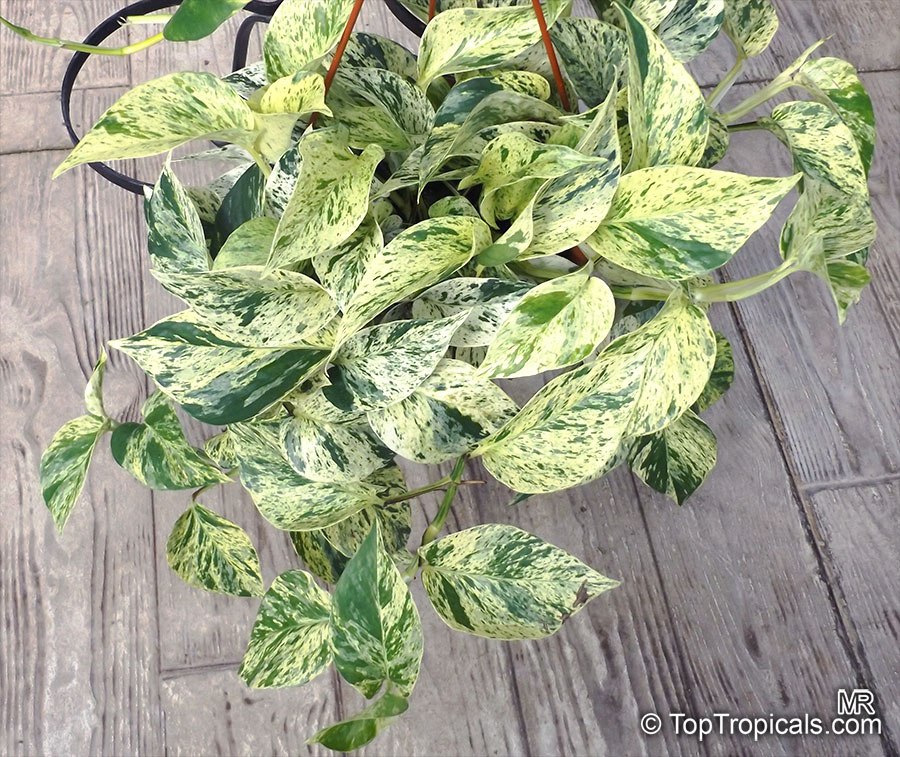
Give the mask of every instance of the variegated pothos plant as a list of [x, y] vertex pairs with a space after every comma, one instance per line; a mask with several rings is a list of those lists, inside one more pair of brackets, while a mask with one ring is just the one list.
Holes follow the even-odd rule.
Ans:
[[[572, 18], [568, 0], [546, 0], [543, 8], [574, 112], [563, 112], [530, 2], [442, 0], [416, 55], [388, 39], [354, 33], [328, 92], [323, 75], [353, 7], [353, 0], [285, 0], [267, 28], [262, 61], [221, 79], [208, 73], [173, 73], [137, 87], [111, 106], [56, 172], [88, 162], [156, 155], [201, 138], [231, 143], [211, 153], [237, 165], [207, 187], [184, 187], [169, 160], [146, 202], [151, 272], [186, 308], [111, 345], [136, 361], [160, 389], [146, 401], [140, 423], [110, 418], [101, 399], [106, 356], [102, 353], [84, 395], [87, 414], [62, 426], [40, 462], [43, 496], [60, 530], [73, 510], [97, 442], [109, 432], [113, 457], [151, 489], [197, 489], [166, 544], [169, 566], [189, 583], [212, 592], [263, 598], [239, 674], [251, 688], [303, 685], [334, 664], [341, 676], [374, 702], [359, 714], [312, 737], [343, 752], [363, 745], [406, 710], [422, 660], [423, 630], [407, 585], [419, 576], [436, 612], [452, 628], [493, 639], [537, 639], [553, 633], [592, 598], [617, 585], [569, 554], [512, 526], [487, 524], [439, 537], [468, 460], [475, 460], [521, 499], [587, 483], [626, 463], [649, 486], [681, 503], [698, 488], [716, 461], [716, 437], [699, 415], [726, 392], [734, 376], [731, 346], [708, 322], [708, 305], [753, 295], [794, 272], [812, 272], [830, 289], [841, 322], [870, 278], [864, 264], [876, 231], [866, 184], [874, 149], [874, 119], [870, 99], [849, 62], [805, 53], [773, 81], [727, 110], [718, 106], [746, 59], [764, 52], [779, 23], [770, 0], [593, 0], [598, 18]], [[263, 517], [288, 533], [305, 568], [282, 573], [265, 591], [256, 550], [243, 529], [199, 504], [203, 491], [236, 479], [247, 489]], [[794, 189], [798, 196], [781, 234], [779, 267], [750, 279], [715, 283], [713, 277]], [[766, 129], [792, 154], [794, 175], [762, 178], [716, 170], [735, 131]], [[186, 0], [157, 38], [200, 39], [243, 5], [241, 0]], [[732, 40], [737, 63], [706, 97], [683, 65], [703, 52], [721, 30]], [[438, 513], [410, 553], [411, 499], [439, 488], [447, 491]], [[409, 491], [395, 458], [453, 468], [429, 486]], [[497, 381], [555, 371], [555, 375], [520, 409]], [[201, 450], [187, 443], [175, 406], [216, 429]], [[740, 122], [785, 89], [803, 96]], [[425, 18], [429, 4], [410, 0], [409, 8]]]

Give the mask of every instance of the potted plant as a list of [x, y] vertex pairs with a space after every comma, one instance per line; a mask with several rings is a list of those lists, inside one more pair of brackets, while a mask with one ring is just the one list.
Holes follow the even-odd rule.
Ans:
[[[790, 67], [741, 103], [719, 106], [745, 61], [765, 50], [779, 23], [769, 0], [594, 0], [598, 18], [573, 18], [568, 0], [408, 1], [408, 12], [427, 22], [417, 57], [393, 41], [352, 31], [362, 0], [284, 0], [264, 35], [264, 59], [221, 79], [208, 73], [173, 73], [137, 87], [112, 105], [58, 168], [165, 153], [197, 139], [213, 140], [236, 166], [207, 187], [185, 187], [170, 159], [146, 199], [150, 269], [160, 284], [185, 302], [184, 310], [110, 344], [135, 360], [160, 389], [145, 401], [140, 423], [114, 420], [103, 407], [104, 352], [85, 390], [86, 415], [66, 423], [51, 440], [40, 465], [44, 498], [60, 531], [72, 513], [96, 445], [108, 435], [115, 461], [142, 483], [158, 490], [194, 490], [166, 545], [168, 563], [186, 582], [208, 591], [262, 599], [239, 675], [252, 688], [298, 686], [334, 667], [372, 703], [355, 716], [316, 733], [312, 739], [341, 752], [364, 746], [407, 709], [425, 642], [408, 583], [420, 579], [436, 613], [454, 629], [494, 639], [539, 639], [555, 632], [587, 603], [618, 583], [537, 536], [506, 525], [486, 524], [444, 536], [446, 519], [472, 460], [510, 489], [512, 502], [592, 481], [621, 465], [680, 504], [698, 488], [716, 462], [716, 437], [700, 416], [732, 383], [731, 345], [709, 325], [708, 308], [756, 294], [795, 273], [812, 273], [830, 289], [840, 322], [870, 279], [864, 265], [875, 233], [867, 186], [875, 137], [871, 103], [851, 64], [806, 50]], [[271, 525], [288, 533], [301, 563], [265, 587], [256, 551], [244, 530], [203, 506], [205, 490], [239, 482]], [[781, 265], [750, 279], [718, 283], [712, 278], [794, 189], [797, 198], [780, 234]], [[759, 177], [717, 170], [734, 131], [766, 129], [793, 156], [793, 176]], [[201, 38], [245, 4], [239, 0], [188, 0], [174, 14], [129, 20], [166, 24], [149, 42], [105, 52], [125, 55], [156, 41]], [[720, 31], [734, 43], [736, 64], [706, 97], [683, 65], [704, 51]], [[443, 503], [423, 534], [411, 534], [410, 500], [443, 489]], [[505, 381], [552, 371], [554, 376], [521, 408], [509, 397]], [[409, 491], [396, 459], [448, 467], [427, 486]], [[187, 443], [175, 406], [211, 427], [202, 450]], [[803, 98], [771, 107], [768, 100], [786, 90]], [[95, 46], [46, 40], [89, 53]]]

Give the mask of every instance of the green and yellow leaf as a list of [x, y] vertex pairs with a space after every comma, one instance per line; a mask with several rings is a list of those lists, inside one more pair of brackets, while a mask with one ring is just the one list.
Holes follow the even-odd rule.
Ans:
[[186, 72], [167, 75], [138, 86], [125, 94], [105, 112], [54, 173], [54, 177], [78, 165], [91, 162], [150, 156], [165, 152], [194, 139], [219, 139], [252, 148], [256, 137], [257, 124], [255, 116], [247, 104], [230, 86], [211, 74]]
[[532, 287], [528, 282], [493, 278], [480, 278], [460, 277], [446, 280], [423, 292], [412, 304], [412, 314], [414, 318], [431, 320], [449, 317], [464, 312], [468, 314], [466, 319], [453, 335], [449, 345], [456, 347], [473, 347], [489, 345], [494, 338], [502, 321]]
[[229, 478], [187, 442], [171, 400], [161, 392], [156, 392], [146, 400], [142, 408], [143, 423], [122, 423], [115, 428], [110, 441], [112, 454], [117, 463], [148, 488], [159, 490], [179, 490], [230, 482]]
[[83, 488], [89, 465], [98, 440], [109, 428], [107, 420], [93, 415], [85, 415], [67, 422], [59, 429], [42, 455], [40, 465], [40, 482], [43, 498], [52, 516], [57, 529], [61, 532]]
[[724, 31], [731, 40], [741, 57], [754, 57], [766, 49], [777, 31], [779, 23], [773, 0], [724, 0]]
[[[496, 67], [522, 52], [540, 40], [540, 29], [533, 9], [529, 6], [496, 8], [468, 8], [450, 9], [438, 15], [428, 26], [422, 38], [418, 61], [418, 83], [423, 90], [438, 76]], [[547, 0], [542, 4], [547, 25], [551, 26], [571, 5], [570, 0]]]
[[680, 505], [700, 487], [715, 465], [717, 447], [715, 435], [705, 422], [691, 410], [687, 410], [683, 415], [658, 432], [638, 438], [633, 444], [629, 453], [629, 463], [634, 473], [648, 486], [672, 499]]
[[425, 220], [400, 233], [378, 253], [371, 258], [344, 310], [344, 316], [339, 333], [339, 343], [349, 337], [367, 322], [391, 305], [410, 297], [452, 274], [492, 242], [490, 232], [485, 223], [477, 218], [453, 216]]
[[509, 525], [486, 524], [455, 533], [420, 548], [419, 553], [425, 563], [422, 576], [424, 587], [436, 611], [450, 627], [484, 637], [498, 639], [539, 639], [555, 633], [567, 619], [578, 612], [594, 597], [617, 586], [617, 581], [604, 577], [571, 555], [531, 534]]
[[526, 293], [502, 322], [479, 369], [480, 375], [492, 378], [510, 378], [535, 374], [572, 365], [588, 357], [608, 334], [615, 314], [615, 301], [609, 288], [601, 279], [591, 276], [591, 267], [587, 266], [570, 274], [542, 283]]
[[320, 366], [328, 356], [328, 350], [310, 347], [270, 348], [243, 345], [229, 338], [207, 325], [189, 310], [161, 320], [142, 333], [109, 343], [136, 361], [161, 389], [178, 402], [186, 412], [204, 422], [214, 425], [230, 424], [251, 418], [282, 398]]
[[370, 145], [358, 157], [350, 151], [344, 138], [338, 130], [331, 129], [310, 133], [300, 142], [298, 149], [302, 162], [296, 186], [280, 221], [267, 266], [268, 271], [305, 260], [340, 244], [361, 224], [367, 212], [369, 191], [376, 166], [384, 156], [383, 150], [376, 145]]
[[319, 743], [327, 748], [337, 752], [351, 752], [364, 746], [376, 738], [379, 733], [391, 724], [408, 709], [408, 699], [393, 693], [387, 692], [361, 712], [345, 720], [321, 730], [307, 743]]
[[330, 644], [331, 596], [317, 585], [305, 571], [295, 570], [283, 573], [277, 577], [263, 597], [238, 674], [249, 687], [259, 689], [298, 686], [307, 683], [325, 671], [332, 659]]
[[352, 559], [348, 563], [335, 587], [331, 614], [332, 644], [335, 665], [342, 677], [368, 698], [372, 698], [386, 683], [393, 692], [406, 696], [412, 692], [418, 673], [423, 651], [423, 637], [420, 619], [406, 583], [380, 543], [379, 530], [376, 523]]
[[630, 439], [659, 431], [695, 403], [709, 379], [716, 353], [715, 335], [704, 312], [675, 294], [658, 315], [641, 327], [613, 341], [594, 362], [556, 378], [540, 390], [512, 421], [477, 448], [486, 468], [500, 481], [520, 493], [548, 492], [584, 483], [622, 462], [623, 447]]
[[157, 276], [163, 278], [169, 274], [183, 274], [204, 272], [210, 269], [210, 260], [203, 228], [199, 214], [187, 191], [172, 170], [171, 165], [167, 162], [147, 204], [148, 242], [151, 270]]
[[481, 440], [496, 431], [516, 414], [518, 407], [503, 391], [489, 380], [478, 375], [469, 364], [456, 360], [446, 359], [440, 362], [434, 372], [404, 400], [369, 414], [369, 421], [375, 432], [388, 447], [408, 459], [427, 464], [437, 464], [457, 457], [475, 448]]
[[268, 78], [272, 81], [306, 70], [323, 57], [337, 44], [353, 5], [353, 0], [285, 0], [279, 6], [268, 25], [263, 44], [263, 52]]
[[104, 419], [109, 417], [106, 412], [103, 401], [103, 382], [106, 365], [108, 358], [105, 349], [101, 348], [100, 354], [84, 391], [84, 403], [86, 408], [90, 414]]
[[331, 384], [323, 389], [324, 395], [336, 406], [347, 411], [370, 412], [403, 400], [433, 372], [446, 352], [453, 334], [467, 316], [462, 313], [451, 317], [435, 321], [394, 321], [364, 329], [345, 343], [334, 357], [328, 374]]
[[188, 584], [212, 592], [238, 596], [263, 596], [263, 586], [258, 555], [245, 531], [233, 523], [194, 502], [191, 507], [180, 516], [174, 525], [166, 546], [166, 559], [171, 569]]
[[780, 178], [758, 178], [728, 172], [682, 166], [656, 166], [627, 174], [621, 179], [608, 216], [590, 238], [589, 245], [606, 259], [626, 269], [655, 278], [684, 279], [714, 270], [726, 263], [754, 232], [766, 222], [777, 205], [799, 180], [799, 176]]
[[660, 165], [695, 165], [700, 161], [705, 151], [709, 129], [709, 120], [704, 98], [697, 84], [681, 63], [676, 60], [649, 26], [624, 7], [619, 7], [625, 20], [628, 43], [628, 101], [632, 151], [629, 167], [632, 170]]
[[283, 451], [280, 438], [280, 423], [270, 421], [233, 425], [228, 430], [234, 439], [236, 456], [240, 467], [241, 480], [262, 515], [277, 528], [290, 531], [312, 530], [332, 525], [380, 501], [375, 487], [365, 483], [333, 483], [313, 482], [301, 476], [294, 470]]

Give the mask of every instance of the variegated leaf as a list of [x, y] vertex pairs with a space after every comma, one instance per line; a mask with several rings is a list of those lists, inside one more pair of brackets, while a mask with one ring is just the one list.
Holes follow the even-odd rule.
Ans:
[[714, 270], [727, 262], [757, 229], [764, 225], [777, 205], [799, 180], [799, 176], [780, 178], [758, 178], [728, 172], [682, 166], [656, 166], [627, 174], [622, 177], [608, 216], [590, 238], [589, 245], [608, 260], [624, 268], [655, 278], [684, 279]]
[[318, 743], [337, 752], [350, 752], [360, 748], [374, 740], [379, 733], [391, 724], [408, 709], [408, 699], [393, 693], [387, 692], [363, 711], [335, 724], [321, 730], [309, 740], [309, 743]]
[[817, 101], [827, 105], [835, 110], [854, 136], [857, 144], [865, 173], [868, 175], [873, 157], [876, 137], [875, 128], [875, 118], [871, 100], [865, 88], [860, 81], [856, 69], [849, 63], [838, 58], [824, 57], [805, 62], [795, 78]]
[[331, 50], [339, 40], [353, 5], [353, 0], [285, 0], [279, 6], [268, 25], [263, 44], [263, 52], [268, 77], [271, 82], [307, 69]]
[[244, 345], [268, 347], [297, 345], [319, 330], [337, 314], [337, 305], [326, 290], [316, 281], [302, 274], [283, 270], [275, 270], [265, 275], [261, 266], [246, 266], [196, 275], [168, 276], [166, 280], [171, 290], [186, 302], [199, 317], [225, 335]]
[[345, 312], [370, 264], [382, 252], [384, 245], [383, 233], [376, 219], [370, 215], [347, 239], [334, 248], [315, 255], [312, 259], [312, 264], [319, 278]]
[[84, 403], [86, 408], [90, 414], [105, 419], [109, 417], [106, 412], [103, 401], [103, 382], [107, 360], [108, 358], [105, 349], [101, 348], [100, 354], [90, 377], [84, 391]]
[[231, 86], [243, 99], [248, 100], [253, 96], [255, 92], [265, 86], [267, 81], [264, 61], [257, 61], [246, 66], [223, 77], [222, 80]]
[[148, 245], [150, 256], [151, 271], [156, 275], [196, 273], [209, 270], [210, 260], [203, 228], [199, 214], [187, 191], [172, 170], [168, 161], [145, 207], [149, 232]]
[[83, 488], [89, 465], [98, 440], [109, 428], [108, 420], [92, 415], [85, 415], [67, 422], [59, 429], [42, 455], [40, 463], [40, 482], [43, 498], [52, 516], [57, 529], [61, 532]]
[[566, 146], [540, 143], [521, 134], [507, 133], [494, 138], [484, 149], [478, 169], [459, 183], [459, 188], [463, 190], [482, 183], [481, 203], [481, 215], [493, 226], [497, 226], [496, 219], [511, 219], [521, 211], [546, 180], [557, 178], [584, 166], [603, 162], [602, 158], [586, 155]]
[[714, 365], [707, 384], [693, 406], [694, 412], [701, 413], [721, 398], [728, 390], [733, 382], [735, 369], [733, 351], [730, 343], [724, 335], [716, 332], [716, 355]]
[[475, 218], [480, 218], [478, 211], [467, 198], [463, 196], [450, 195], [442, 198], [431, 205], [428, 210], [429, 218], [438, 218], [448, 216], [469, 216]]
[[578, 612], [594, 597], [619, 585], [617, 581], [604, 577], [571, 555], [534, 535], [508, 525], [486, 524], [452, 534], [420, 548], [419, 553], [425, 563], [422, 577], [424, 587], [436, 611], [450, 627], [484, 637], [498, 639], [539, 639], [555, 633], [567, 619]]
[[703, 156], [697, 166], [704, 168], [712, 168], [724, 158], [730, 146], [730, 133], [727, 126], [718, 115], [710, 110], [709, 114], [710, 128], [706, 148]]
[[244, 100], [228, 85], [211, 74], [186, 72], [170, 74], [140, 85], [125, 94], [107, 110], [55, 171], [54, 177], [75, 166], [90, 162], [143, 157], [162, 153], [195, 139], [212, 138], [252, 147], [256, 137], [256, 118]]
[[591, 276], [591, 267], [587, 266], [573, 273], [542, 283], [527, 292], [502, 322], [479, 369], [480, 375], [492, 378], [510, 378], [535, 374], [572, 365], [586, 358], [599, 345], [609, 332], [615, 312], [615, 302], [608, 286], [598, 278]]
[[292, 468], [283, 451], [280, 440], [280, 423], [270, 421], [236, 425], [229, 427], [235, 443], [235, 453], [239, 463], [241, 480], [262, 515], [277, 528], [292, 531], [312, 530], [332, 525], [379, 501], [375, 487], [364, 483], [335, 484], [310, 481], [301, 476]]
[[476, 278], [460, 277], [441, 282], [422, 293], [412, 304], [412, 316], [418, 319], [439, 319], [465, 312], [469, 315], [452, 337], [450, 344], [455, 347], [468, 347], [485, 346], [491, 343], [501, 322], [532, 286], [528, 282], [490, 278]]
[[754, 57], [766, 49], [777, 31], [779, 23], [773, 0], [724, 0], [724, 30], [742, 57]]
[[341, 67], [352, 68], [381, 68], [401, 75], [409, 79], [415, 80], [417, 73], [417, 66], [416, 57], [404, 46], [390, 39], [366, 32], [356, 32], [351, 35], [340, 63]]
[[234, 232], [249, 220], [262, 216], [263, 210], [265, 179], [259, 166], [253, 164], [246, 168], [224, 195], [215, 216], [211, 241], [212, 252], [217, 252]]
[[638, 438], [633, 444], [629, 453], [629, 463], [634, 473], [651, 488], [671, 498], [680, 505], [700, 487], [715, 465], [717, 448], [715, 435], [705, 422], [691, 410], [687, 410], [684, 414], [661, 430], [652, 434]]
[[282, 443], [287, 457], [295, 471], [304, 477], [314, 481], [341, 483], [361, 481], [392, 461], [394, 455], [377, 441], [366, 424], [354, 423], [335, 423], [306, 415], [299, 408], [292, 417], [285, 419], [281, 428]]
[[[424, 89], [438, 76], [498, 66], [526, 49], [540, 40], [540, 30], [532, 7], [518, 7], [481, 9], [473, 8], [453, 9], [443, 12], [429, 24], [422, 38], [418, 61], [418, 83]], [[570, 0], [546, 0], [543, 8], [547, 25], [551, 26], [571, 5]]]
[[454, 216], [423, 221], [402, 232], [371, 259], [357, 285], [357, 289], [347, 303], [339, 333], [339, 341], [343, 341], [390, 305], [405, 299], [449, 276], [491, 243], [490, 231], [482, 220], [470, 217]]
[[457, 457], [475, 448], [480, 441], [497, 430], [514, 416], [518, 409], [514, 402], [498, 387], [489, 380], [476, 374], [475, 369], [466, 363], [446, 358], [440, 362], [433, 373], [405, 399], [400, 402], [370, 413], [369, 421], [376, 434], [393, 450], [408, 459], [427, 464], [437, 464]]
[[379, 144], [386, 150], [407, 150], [423, 142], [434, 120], [434, 110], [423, 91], [409, 82], [401, 75], [382, 68], [353, 68], [337, 75], [329, 92], [329, 103], [333, 106], [336, 120], [349, 128], [351, 146], [361, 149], [373, 142]]
[[318, 586], [307, 572], [296, 570], [284, 572], [277, 577], [263, 597], [238, 674], [248, 686], [255, 689], [278, 688], [304, 685], [326, 670], [332, 659], [330, 644], [331, 596]]
[[248, 535], [239, 526], [194, 502], [191, 507], [180, 516], [174, 525], [166, 545], [166, 559], [171, 569], [188, 584], [211, 592], [239, 596], [262, 596], [264, 592], [258, 555]]
[[376, 145], [369, 145], [359, 157], [350, 152], [340, 130], [325, 130], [310, 133], [300, 143], [298, 149], [302, 162], [296, 186], [280, 221], [266, 270], [271, 270], [304, 260], [340, 244], [358, 227], [365, 217], [368, 206], [369, 190], [376, 166], [384, 156], [383, 150]]
[[283, 154], [275, 164], [266, 182], [265, 193], [265, 215], [278, 221], [283, 215], [296, 186], [302, 161], [299, 143]]
[[633, 437], [650, 434], [664, 427], [692, 405], [707, 383], [715, 359], [716, 339], [704, 312], [675, 294], [662, 311], [645, 325], [611, 343], [594, 362], [556, 378], [539, 391], [511, 422], [483, 443], [474, 453], [481, 454], [485, 467], [499, 480], [520, 493], [550, 492], [587, 482], [621, 462], [623, 444]]
[[628, 101], [632, 151], [629, 166], [630, 170], [665, 164], [695, 165], [701, 160], [706, 146], [709, 129], [709, 120], [704, 98], [694, 79], [666, 48], [650, 27], [625, 8], [620, 9], [625, 20], [628, 43]]
[[335, 665], [342, 677], [368, 698], [373, 697], [386, 682], [392, 691], [407, 696], [412, 692], [418, 673], [423, 651], [423, 637], [420, 619], [406, 583], [380, 543], [377, 521], [357, 552], [347, 565], [335, 587], [332, 605], [332, 646]]
[[147, 399], [142, 408], [143, 423], [123, 423], [117, 426], [111, 437], [111, 451], [116, 462], [147, 487], [158, 490], [179, 490], [229, 482], [228, 478], [187, 442], [171, 401], [163, 392], [156, 392]]
[[624, 33], [619, 29], [601, 20], [589, 18], [560, 18], [551, 30], [551, 38], [580, 97], [590, 109], [605, 101], [610, 92], [618, 88], [619, 78], [626, 68], [627, 45]]
[[[417, 163], [420, 189], [437, 175], [443, 165], [454, 156], [474, 153], [479, 156], [484, 145], [478, 144], [477, 138], [481, 132], [497, 125], [523, 121], [530, 122], [557, 123], [561, 115], [557, 109], [542, 100], [531, 95], [528, 77], [479, 77], [460, 83], [452, 89], [435, 115], [433, 128], [429, 134]], [[543, 79], [535, 74], [532, 78]]]
[[683, 62], [692, 60], [708, 48], [719, 32], [724, 20], [724, 12], [725, 0], [678, 0], [674, 8], [662, 21], [658, 29], [659, 36], [676, 60]]
[[262, 114], [307, 114], [315, 112], [331, 115], [331, 111], [325, 103], [325, 86], [323, 77], [319, 74], [307, 72], [299, 72], [278, 79], [251, 98], [251, 102]]
[[184, 0], [166, 24], [163, 31], [167, 40], [181, 42], [199, 40], [209, 35], [246, 4], [246, 0]]
[[219, 250], [213, 262], [212, 270], [217, 271], [248, 266], [263, 266], [267, 261], [277, 227], [277, 221], [268, 217], [257, 217], [247, 221], [232, 232]]
[[621, 24], [622, 19], [616, 8], [620, 4], [629, 9], [636, 16], [646, 23], [649, 28], [656, 28], [673, 9], [676, 5], [678, 0], [622, 0], [618, 2], [614, 0], [590, 0], [599, 18], [609, 23]]
[[831, 108], [816, 102], [790, 102], [776, 107], [770, 116], [776, 132], [790, 148], [795, 167], [803, 172], [802, 197], [786, 223], [782, 236], [782, 250], [788, 258], [791, 248], [812, 232], [821, 236], [825, 258], [848, 255], [869, 246], [874, 239], [876, 231], [863, 164], [852, 132]]
[[445, 353], [454, 332], [467, 317], [464, 313], [434, 321], [394, 321], [371, 327], [360, 332], [346, 342], [334, 357], [328, 374], [331, 384], [323, 389], [324, 395], [337, 407], [347, 410], [369, 412], [403, 400], [432, 373]]
[[357, 552], [377, 519], [384, 547], [400, 571], [408, 568], [412, 557], [406, 546], [411, 532], [411, 506], [409, 500], [399, 502], [390, 500], [406, 494], [406, 485], [399, 467], [393, 466], [378, 471], [367, 480], [378, 489], [378, 496], [385, 502], [367, 507], [332, 526], [312, 531], [292, 532], [291, 537], [295, 550], [311, 572], [325, 582], [335, 584], [349, 561]]
[[192, 416], [212, 425], [230, 424], [253, 417], [283, 397], [316, 369], [328, 355], [328, 350], [309, 347], [300, 347], [284, 349], [246, 346], [231, 340], [207, 325], [188, 310], [160, 321], [142, 333], [110, 343], [134, 359], [151, 378]]
[[237, 460], [235, 456], [233, 439], [226, 428], [226, 430], [210, 438], [204, 443], [203, 450], [206, 455], [217, 465], [223, 469], [231, 469], [237, 467]]

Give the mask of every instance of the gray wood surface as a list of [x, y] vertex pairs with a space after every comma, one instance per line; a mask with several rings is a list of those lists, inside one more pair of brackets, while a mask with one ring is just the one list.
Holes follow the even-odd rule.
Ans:
[[[530, 529], [624, 582], [549, 639], [533, 643], [497, 643], [451, 632], [428, 607], [418, 582], [413, 588], [425, 625], [427, 651], [410, 712], [364, 752], [369, 755], [897, 755], [900, 748], [900, 626], [898, 496], [900, 477], [900, 165], [900, 9], [894, 0], [781, 0], [782, 27], [771, 50], [749, 64], [732, 96], [739, 99], [786, 65], [819, 36], [835, 34], [825, 51], [858, 64], [875, 102], [880, 135], [871, 185], [880, 234], [872, 255], [873, 285], [841, 330], [819, 281], [796, 277], [755, 299], [713, 310], [713, 321], [735, 345], [738, 376], [733, 390], [708, 413], [720, 441], [718, 467], [700, 493], [680, 509], [619, 471], [601, 482], [507, 508], [509, 493], [497, 484], [464, 491], [450, 519], [453, 530], [490, 520]], [[68, 57], [0, 32], [0, 492], [0, 755], [241, 755], [321, 753], [303, 742], [314, 730], [356, 710], [362, 699], [332, 674], [300, 690], [251, 692], [235, 676], [258, 603], [208, 595], [185, 586], [167, 567], [161, 548], [186, 499], [178, 493], [149, 493], [118, 470], [104, 448], [63, 538], [58, 537], [41, 501], [35, 474], [41, 450], [62, 421], [79, 414], [84, 379], [104, 341], [132, 333], [178, 307], [146, 274], [145, 235], [138, 201], [82, 169], [48, 180], [68, 145], [54, 93]], [[643, 736], [637, 723], [644, 713], [835, 714], [835, 691], [856, 686], [872, 689], [886, 730], [881, 737], [708, 737]], [[76, 123], [85, 127], [128, 86], [177, 69], [227, 71], [234, 20], [206, 43], [160, 46], [130, 60], [92, 60], [73, 103]], [[115, 0], [0, 0], [0, 13], [48, 35], [76, 38], [120, 4]], [[207, 504], [247, 529], [259, 549], [266, 582], [296, 562], [285, 536], [265, 525], [248, 498], [232, 487], [209, 493]], [[776, 142], [763, 134], [737, 133], [728, 166], [756, 174], [783, 173], [790, 167]], [[112, 411], [133, 418], [149, 387], [134, 365], [114, 354], [108, 374]], [[734, 279], [766, 270], [775, 258], [774, 242], [780, 215], [726, 269]], [[729, 43], [721, 41], [693, 67], [702, 84], [713, 84], [732, 62]], [[413, 43], [376, 1], [365, 8], [361, 27]], [[420, 528], [438, 505], [429, 495], [413, 505]], [[410, 486], [426, 483], [426, 471], [409, 467]], [[158, 163], [131, 168], [149, 179]]]

